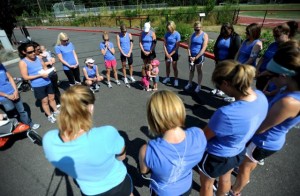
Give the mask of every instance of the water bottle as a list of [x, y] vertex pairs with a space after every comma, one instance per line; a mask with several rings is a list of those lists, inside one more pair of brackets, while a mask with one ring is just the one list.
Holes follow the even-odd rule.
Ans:
[[12, 78], [16, 81], [21, 81], [23, 79], [19, 77], [17, 77]]

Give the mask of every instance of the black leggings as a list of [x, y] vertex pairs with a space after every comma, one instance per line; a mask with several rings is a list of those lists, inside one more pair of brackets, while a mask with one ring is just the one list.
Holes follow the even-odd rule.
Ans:
[[68, 70], [64, 70], [64, 72], [66, 75], [68, 79], [70, 84], [73, 85], [75, 84], [75, 80], [77, 82], [81, 82], [80, 78], [80, 74], [79, 65], [78, 67], [74, 69], [75, 68], [71, 68]]
[[55, 100], [58, 105], [60, 102], [60, 97], [61, 95], [59, 90], [58, 81], [58, 76], [56, 72], [55, 74], [53, 74], [50, 78], [52, 85], [55, 96]]

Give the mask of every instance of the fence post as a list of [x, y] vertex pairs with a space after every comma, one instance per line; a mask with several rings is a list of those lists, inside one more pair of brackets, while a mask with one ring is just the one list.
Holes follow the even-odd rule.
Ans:
[[263, 27], [264, 23], [268, 10], [266, 10], [265, 13], [264, 18], [262, 23], [261, 28]]
[[236, 13], [236, 9], [235, 8], [233, 15], [232, 21], [232, 25], [234, 25], [235, 17]]

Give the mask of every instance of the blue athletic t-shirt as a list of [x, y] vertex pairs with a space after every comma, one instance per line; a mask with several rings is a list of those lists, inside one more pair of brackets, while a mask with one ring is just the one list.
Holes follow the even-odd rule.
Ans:
[[218, 58], [220, 61], [225, 60], [226, 60], [229, 54], [230, 43], [231, 41], [231, 37], [227, 38], [228, 39], [221, 38], [219, 41], [217, 45], [218, 51], [218, 56], [219, 54]]
[[[7, 76], [7, 71], [3, 64], [0, 63], [0, 92], [10, 95], [14, 93], [15, 90], [14, 89], [9, 80]], [[6, 98], [0, 95], [0, 101], [5, 100], [3, 99], [7, 99]]]
[[246, 143], [250, 140], [267, 115], [268, 107], [268, 103], [266, 97], [261, 91], [255, 90], [257, 97], [255, 101], [249, 102], [240, 100], [232, 103], [226, 106], [221, 107], [214, 113], [209, 122], [208, 127], [214, 132], [215, 136], [208, 141], [207, 152], [214, 155], [222, 157], [232, 157], [242, 152], [245, 147]]
[[[169, 54], [173, 51], [175, 50], [177, 42], [180, 42], [181, 41], [181, 37], [179, 33], [176, 31], [172, 32], [174, 33], [168, 32], [166, 33], [164, 37], [166, 44], [166, 48]], [[178, 51], [177, 49], [176, 54]]]
[[129, 35], [129, 33], [126, 33], [125, 35], [122, 33], [119, 34], [120, 41], [120, 45], [122, 50], [124, 54], [128, 55], [129, 51], [130, 51], [131, 43]]
[[149, 33], [143, 32], [142, 31], [141, 38], [141, 42], [144, 49], [144, 51], [149, 52], [151, 50], [153, 43], [153, 32], [151, 31], [147, 32]]
[[278, 48], [278, 43], [276, 42], [274, 42], [270, 44], [263, 56], [263, 61], [259, 69], [260, 72], [262, 72], [266, 70], [267, 65], [271, 59], [272, 59], [276, 52]]
[[[24, 61], [27, 67], [28, 75], [31, 76], [39, 75], [39, 70], [40, 72], [43, 68], [42, 61], [40, 58], [36, 57], [34, 61], [28, 60], [27, 58], [23, 58], [22, 61]], [[45, 78], [39, 77], [40, 78], [36, 78], [29, 81], [31, 81], [31, 86], [34, 87], [42, 87], [47, 85], [51, 83], [50, 79], [49, 78]]]
[[207, 142], [204, 134], [202, 130], [195, 127], [186, 129], [186, 138], [181, 142], [177, 144], [171, 144], [162, 138], [158, 138], [150, 141], [146, 147], [145, 163], [149, 169], [150, 168], [152, 173], [151, 176], [152, 180], [150, 185], [153, 190], [160, 196], [179, 195], [189, 190], [191, 186], [192, 182], [192, 168], [201, 160], [205, 150]]
[[[56, 45], [55, 48], [54, 48], [57, 55], [60, 54], [62, 54], [62, 58], [71, 66], [73, 66], [77, 63], [73, 52], [75, 49], [74, 45], [70, 42], [66, 44], [68, 45]], [[67, 66], [63, 64], [63, 70], [69, 70], [71, 69]]]
[[[104, 56], [104, 60], [114, 60], [115, 58], [115, 57], [109, 49], [108, 48]], [[100, 42], [100, 50], [105, 50], [106, 47], [105, 42]], [[109, 48], [114, 48], [114, 47], [113, 43], [109, 42]]]
[[[300, 115], [296, 116], [298, 117], [287, 119], [281, 123], [273, 127], [261, 134], [257, 134], [252, 138], [252, 142], [257, 146], [263, 149], [275, 151], [277, 151], [281, 149], [285, 143], [286, 135], [290, 129], [300, 122]], [[276, 102], [285, 97], [291, 97], [299, 101], [300, 101], [300, 91], [288, 92], [284, 92], [285, 89], [283, 89], [270, 101], [269, 106], [270, 109]]]
[[[254, 40], [252, 43], [248, 44], [247, 45], [248, 40], [244, 41], [240, 49], [239, 54], [237, 60], [242, 64], [243, 64], [250, 58], [251, 54], [253, 48], [259, 40], [257, 39], [258, 40]], [[256, 66], [256, 57], [252, 64], [254, 66]]]
[[111, 126], [103, 126], [101, 127], [92, 128], [89, 132], [85, 133], [74, 140], [69, 142], [64, 142], [60, 139], [58, 130], [52, 130], [46, 133], [43, 139], [43, 147], [46, 157], [54, 166], [62, 171], [76, 180], [79, 185], [82, 192], [87, 195], [95, 195], [107, 191], [121, 183], [125, 178], [127, 171], [125, 166], [122, 161], [117, 160], [115, 156], [116, 154], [120, 154], [125, 144], [123, 139], [115, 128]]
[[97, 69], [97, 65], [93, 65], [93, 66], [94, 67], [90, 68], [87, 66], [84, 67], [84, 68], [86, 71], [89, 78], [95, 78], [97, 74], [96, 70], [97, 71], [96, 67]]

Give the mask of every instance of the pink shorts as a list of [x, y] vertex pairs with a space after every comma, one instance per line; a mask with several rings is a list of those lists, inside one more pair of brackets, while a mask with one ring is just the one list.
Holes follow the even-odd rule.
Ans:
[[117, 62], [115, 58], [114, 60], [105, 60], [105, 65], [106, 69], [116, 68], [115, 67], [117, 66]]
[[144, 87], [148, 87], [150, 83], [148, 77], [144, 76], [143, 76], [141, 80], [141, 82]]

